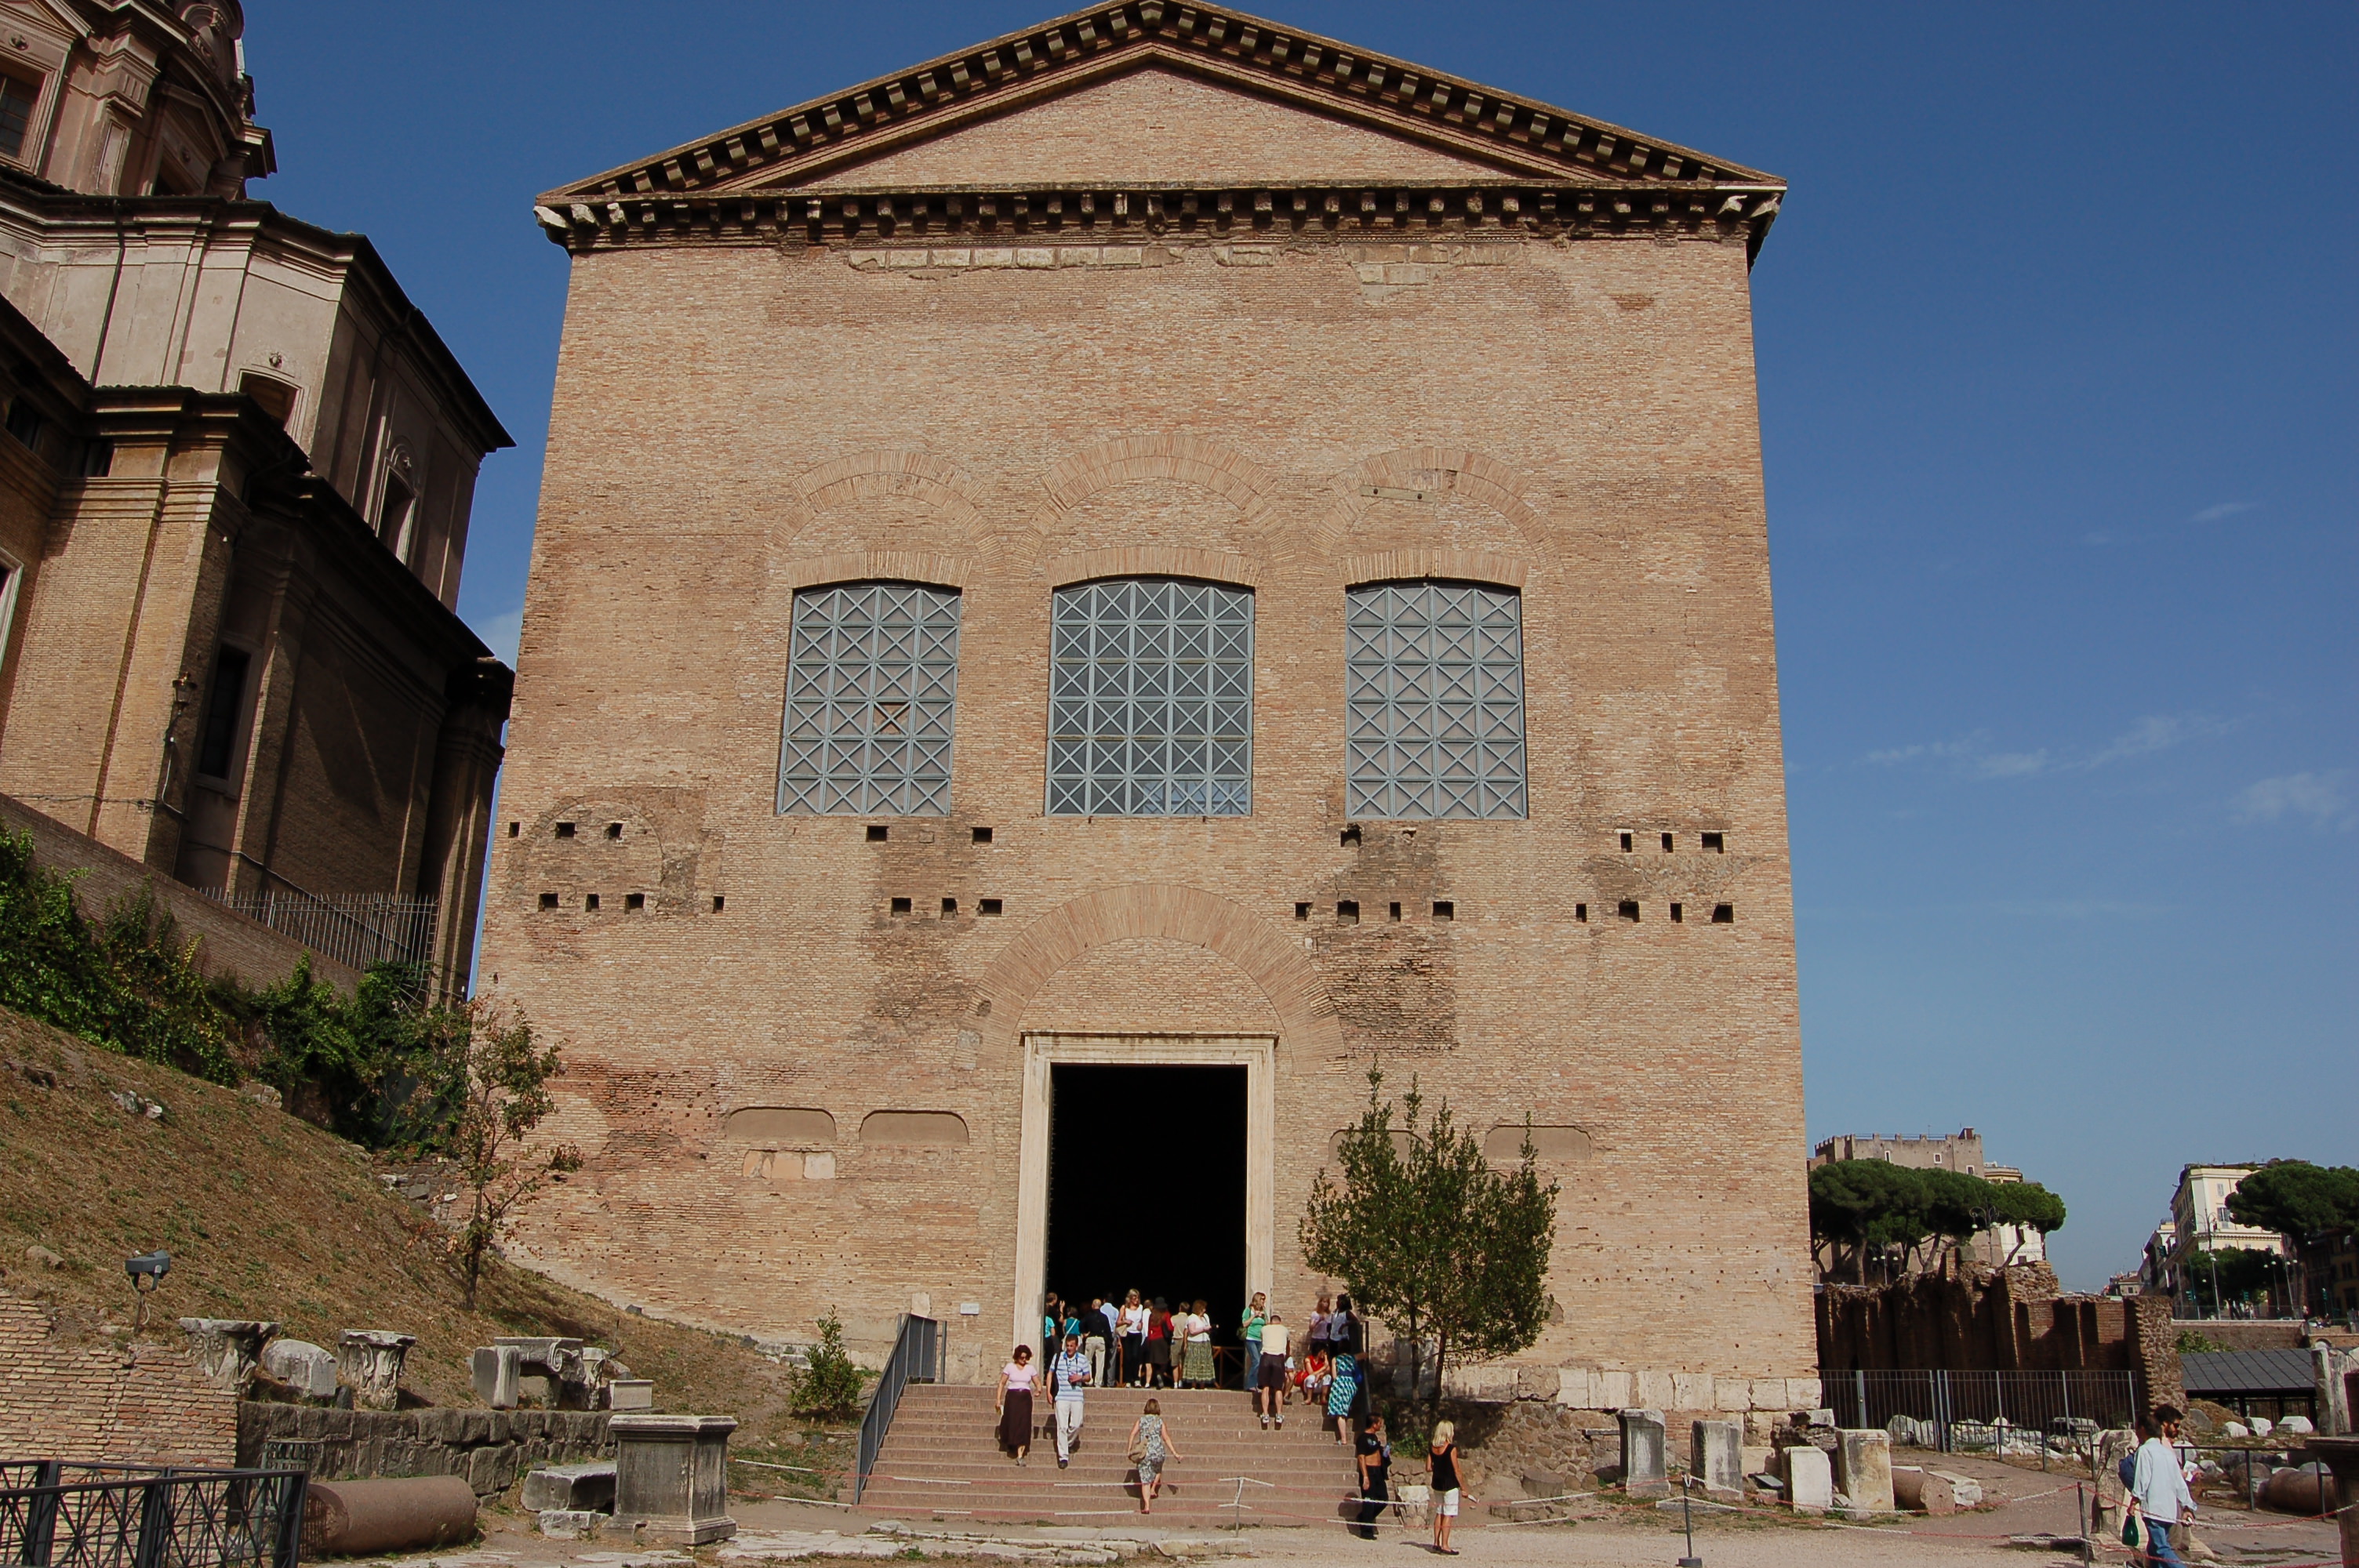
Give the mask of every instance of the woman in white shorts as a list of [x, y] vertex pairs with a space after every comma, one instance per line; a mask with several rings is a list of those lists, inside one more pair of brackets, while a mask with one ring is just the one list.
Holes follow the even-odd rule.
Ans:
[[1460, 1508], [1462, 1487], [1458, 1452], [1454, 1444], [1454, 1423], [1445, 1421], [1438, 1423], [1433, 1430], [1430, 1457], [1431, 1469], [1430, 1483], [1433, 1503], [1434, 1550], [1440, 1554], [1458, 1554], [1450, 1543], [1452, 1528]]

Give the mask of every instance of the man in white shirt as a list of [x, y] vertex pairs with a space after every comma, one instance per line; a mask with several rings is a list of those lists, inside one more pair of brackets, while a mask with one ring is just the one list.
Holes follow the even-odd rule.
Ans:
[[1053, 1391], [1058, 1463], [1060, 1468], [1068, 1467], [1071, 1446], [1083, 1422], [1083, 1390], [1091, 1380], [1090, 1366], [1077, 1334], [1067, 1334], [1062, 1351], [1051, 1360], [1050, 1372]]
[[2187, 1484], [2176, 1444], [2180, 1433], [2181, 1411], [2167, 1405], [2156, 1407], [2147, 1438], [2136, 1454], [2130, 1487], [2131, 1499], [2145, 1525], [2146, 1547], [2143, 1562], [2162, 1568], [2185, 1568], [2185, 1563], [2170, 1541], [2170, 1532], [2176, 1525], [2191, 1518], [2196, 1507]]
[[1283, 1429], [1282, 1398], [1286, 1384], [1288, 1354], [1290, 1343], [1289, 1331], [1279, 1314], [1272, 1313], [1263, 1329], [1260, 1346], [1262, 1351], [1256, 1400], [1264, 1430], [1268, 1429], [1274, 1418], [1277, 1426]]

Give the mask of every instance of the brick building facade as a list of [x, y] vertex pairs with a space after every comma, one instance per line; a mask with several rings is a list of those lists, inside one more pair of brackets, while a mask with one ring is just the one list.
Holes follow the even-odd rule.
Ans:
[[465, 984], [510, 676], [454, 613], [477, 464], [509, 438], [456, 361], [362, 236], [324, 232], [246, 198], [246, 182], [271, 170], [270, 135], [255, 123], [234, 0], [144, 5], [0, 0], [13, 50], [0, 59], [0, 790], [156, 870], [324, 940], [375, 921], [382, 940], [333, 940], [338, 956], [429, 958], [443, 988]]
[[[552, 1131], [582, 1147], [587, 1169], [528, 1217], [524, 1247], [563, 1277], [651, 1311], [794, 1340], [832, 1308], [872, 1354], [912, 1306], [948, 1320], [959, 1375], [994, 1370], [1049, 1287], [1121, 1287], [1050, 1226], [1071, 1183], [1112, 1183], [1147, 1228], [1215, 1231], [1298, 1323], [1316, 1289], [1295, 1235], [1301, 1201], [1380, 1065], [1512, 1149], [1527, 1117], [1563, 1195], [1550, 1285], [1560, 1314], [1524, 1361], [1716, 1408], [1785, 1408], [1815, 1388], [1791, 911], [1747, 273], [1784, 189], [1772, 176], [1216, 7], [1124, 0], [910, 69], [541, 198], [572, 271], [481, 964], [569, 1054]], [[1169, 1160], [1156, 1078], [1114, 1113], [1141, 1152], [1092, 1173], [1057, 1164], [1058, 1108], [1078, 1067], [1224, 1067], [1242, 1098], [1242, 1216], [1186, 1148]]]

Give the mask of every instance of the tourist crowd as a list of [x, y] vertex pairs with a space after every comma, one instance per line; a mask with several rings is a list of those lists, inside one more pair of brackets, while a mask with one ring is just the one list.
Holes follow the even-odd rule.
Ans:
[[[1040, 1428], [1053, 1433], [1059, 1466], [1067, 1467], [1082, 1425], [1085, 1389], [1125, 1386], [1151, 1393], [1130, 1433], [1127, 1460], [1136, 1468], [1142, 1512], [1151, 1512], [1168, 1461], [1181, 1459], [1153, 1390], [1218, 1387], [1222, 1381], [1207, 1302], [1147, 1300], [1134, 1289], [1119, 1302], [1094, 1296], [1085, 1304], [1047, 1297], [1041, 1327], [1052, 1413], [1046, 1422], [1036, 1421], [1035, 1396], [1043, 1374], [1029, 1345], [1017, 1345], [1000, 1376], [996, 1400], [1000, 1443], [1022, 1465]], [[1238, 1381], [1249, 1391], [1261, 1430], [1283, 1429], [1288, 1411], [1299, 1402], [1310, 1419], [1331, 1424], [1337, 1444], [1353, 1448], [1360, 1498], [1354, 1532], [1371, 1540], [1390, 1496], [1391, 1449], [1381, 1415], [1369, 1409], [1364, 1365], [1366, 1328], [1347, 1295], [1320, 1298], [1299, 1338], [1282, 1314], [1271, 1310], [1266, 1292], [1255, 1292], [1236, 1322], [1243, 1354]], [[1430, 1456], [1435, 1550], [1447, 1554], [1461, 1497], [1457, 1451], [1450, 1422], [1436, 1426]]]

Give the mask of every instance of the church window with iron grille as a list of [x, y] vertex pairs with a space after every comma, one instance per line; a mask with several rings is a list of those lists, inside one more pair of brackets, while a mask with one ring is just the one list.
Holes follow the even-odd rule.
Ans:
[[1247, 589], [1210, 582], [1140, 578], [1107, 580], [1059, 589], [1054, 595], [1047, 807], [1049, 816], [1245, 816], [1251, 810], [1254, 594]]
[[777, 808], [781, 813], [943, 815], [950, 806], [961, 594], [955, 589], [897, 582], [866, 582], [807, 589], [795, 595]]
[[1353, 816], [1392, 818], [1522, 818], [1527, 811], [1519, 594], [1510, 589], [1469, 583], [1416, 580], [1370, 584], [1347, 593], [1346, 640], [1348, 810]]

